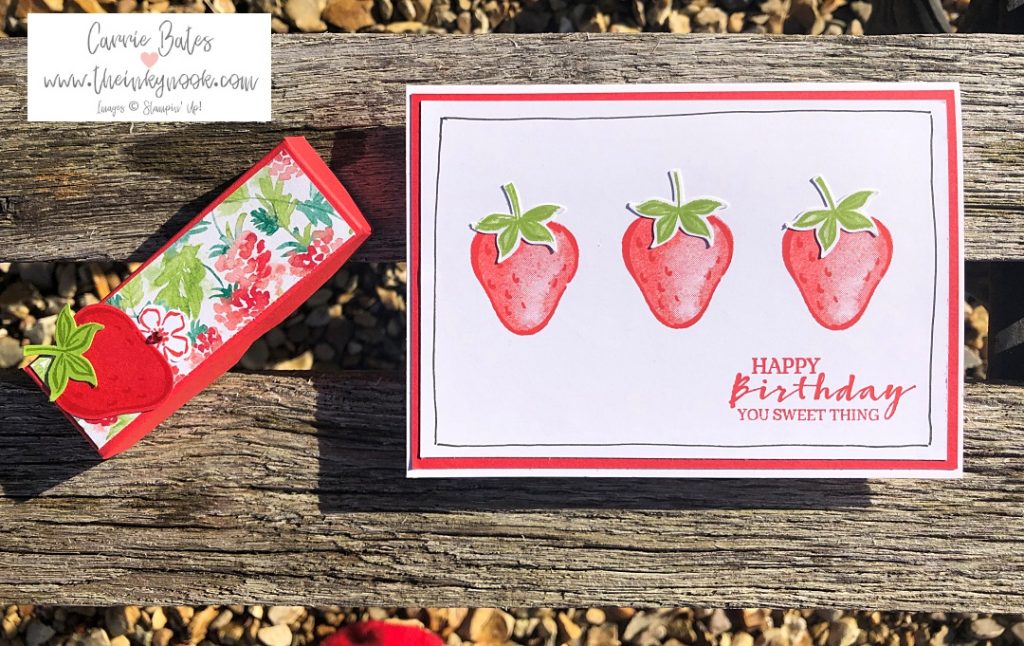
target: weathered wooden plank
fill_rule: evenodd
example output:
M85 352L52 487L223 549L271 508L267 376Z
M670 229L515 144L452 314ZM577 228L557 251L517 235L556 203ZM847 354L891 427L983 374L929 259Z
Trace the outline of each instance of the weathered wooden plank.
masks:
M691 35L496 35L460 37L325 34L274 36L274 120L272 124L136 125L33 124L25 122L25 42L19 39L0 40L0 260L97 259L144 259L285 134L305 134L351 190L377 230L358 258L390 261L404 257L404 90L406 83L558 83L956 80L963 84L967 258L975 260L1024 259L1024 81L1024 38L1012 36L903 36L864 38L827 38Z
M101 464L31 384L19 376L0 381L0 489L0 599L67 604L251 602L398 605L596 605L600 604L872 607L1020 611L1024 608L1024 426L1017 413L1024 404L1024 387L973 385L967 387L966 476L961 481L553 480L405 480L404 475L404 386L400 376L229 375L224 377L132 450Z

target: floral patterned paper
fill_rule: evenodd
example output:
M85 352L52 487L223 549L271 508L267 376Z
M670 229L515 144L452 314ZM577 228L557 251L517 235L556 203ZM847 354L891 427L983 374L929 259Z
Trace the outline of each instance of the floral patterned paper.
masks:
M330 204L286 150L282 151L138 273L105 302L129 314L148 341L160 350L172 368L175 385L197 368L202 362L308 274L355 234L352 228ZM132 414L99 421L75 420L97 447L103 446L139 416ZM49 363L43 357L32 364L32 369L42 378Z

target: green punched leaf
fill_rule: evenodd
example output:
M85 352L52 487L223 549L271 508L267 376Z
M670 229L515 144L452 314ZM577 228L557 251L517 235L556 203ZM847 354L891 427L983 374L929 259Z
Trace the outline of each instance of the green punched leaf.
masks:
M70 381L80 381L95 387L98 382L94 366L83 355L92 346L96 333L103 329L103 325L96 323L87 323L78 325L69 306L65 306L58 316L56 324L55 345L29 345L22 349L25 357L47 357L49 361L44 380L50 392L49 398L51 402L59 398L65 391Z
M674 170L670 173L673 189L674 203L660 199L652 199L636 204L629 205L630 210L640 216L654 219L652 249L669 242L680 230L683 234L703 239L709 246L714 245L714 232L707 220L708 216L725 207L724 202L711 198L700 198L684 203L680 170Z
M786 226L791 229L801 231L813 230L820 250L820 257L824 258L836 247L843 231L851 233L867 232L873 235L878 235L877 226L872 218L860 211L875 192L870 190L857 191L845 197L836 204L824 179L820 175L811 181L818 190L827 208L804 212Z
M497 234L496 242L498 250L497 263L502 262L516 252L521 241L527 244L548 246L552 251L556 251L556 240L547 222L563 209L560 205L546 204L533 207L525 212L521 210L519 198L514 184L510 183L502 187L510 206L512 213L494 213L486 216L471 227L475 232L487 234Z

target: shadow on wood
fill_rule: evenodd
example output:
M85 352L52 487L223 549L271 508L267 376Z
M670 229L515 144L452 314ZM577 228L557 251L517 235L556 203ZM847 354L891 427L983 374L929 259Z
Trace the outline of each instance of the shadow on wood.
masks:
M865 507L871 504L867 480L802 479L788 480L629 478L539 478L406 479L405 398L399 375L384 381L372 396L359 392L364 386L352 381L346 401L338 397L338 389L318 386L318 376L312 375L312 383L317 392L315 419L319 448L319 481L320 511L325 514L371 512L511 511L573 509L667 510L686 509L831 509ZM376 407L359 411L359 402L376 401Z
M16 502L28 501L100 463L99 457L89 444L47 399L44 393L21 370L3 370L4 378L0 383L0 390L11 390L15 393L5 393L2 422L0 426L0 456L3 456L0 471L0 495Z

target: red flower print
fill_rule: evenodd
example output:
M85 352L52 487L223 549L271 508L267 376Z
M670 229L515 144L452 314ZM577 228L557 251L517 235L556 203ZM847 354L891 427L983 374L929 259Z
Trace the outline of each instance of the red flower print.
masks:
M368 621L345 626L322 641L320 646L444 646L439 636L420 627L399 624L382 621Z
M221 299L214 304L215 320L232 332L253 319L265 309L270 304L270 292L259 289L252 285L235 289L229 297Z
M219 257L215 264L216 268L228 282L237 284L241 287L254 286L258 288L265 288L271 280L283 272L280 266L271 264L272 253L267 247L265 240L259 237L253 232L249 231L239 236L225 254Z
M269 166L269 172L272 178L283 181L285 181L299 175L301 171L290 155L282 151L271 162Z
M155 306L149 306L138 315L138 327L146 338L146 343L157 347L173 367L173 360L182 358L189 351L189 340L185 333L186 321L184 316L181 312L173 311L165 311Z
M223 344L223 340L217 328L210 328L196 337L195 349L204 357L209 356Z
M325 229L314 234L311 242L306 252L290 256L288 260L292 275L303 276L320 264L335 250L342 244L343 240L335 240L333 229Z

